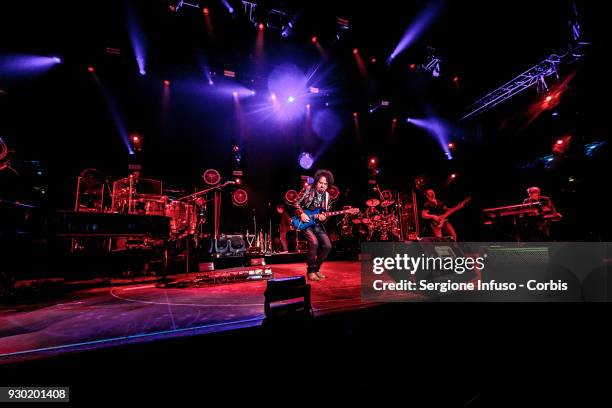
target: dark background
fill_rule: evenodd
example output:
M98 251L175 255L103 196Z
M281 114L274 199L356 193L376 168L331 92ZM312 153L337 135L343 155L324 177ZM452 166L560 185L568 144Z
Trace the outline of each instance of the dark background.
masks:
M532 89L474 120L457 122L467 105L570 43L570 1L443 2L441 14L419 40L387 67L383 63L426 2L379 1L374 3L314 1L289 3L300 12L292 38L283 38L274 30L265 30L265 64L259 65L253 60L257 30L243 16L239 3L233 3L237 14L231 17L219 1L201 1L210 11L215 38L208 37L201 10L184 8L178 13L169 13L167 1L95 1L91 2L18 2L0 7L0 54L60 55L64 62L39 75L0 75L0 134L14 150L14 166L21 176L6 171L0 174L0 197L55 208L73 208L77 174L85 168L95 168L111 179L127 175L128 155L105 99L86 67L92 65L103 88L112 95L128 132L137 132L144 137L143 177L160 178L166 187L191 191L204 187L200 177L205 168L218 168L226 178L231 176L231 145L239 142L243 152L244 182L250 201L245 209L232 208L227 191L224 196L223 232L245 231L254 210L263 222L287 189L301 187L300 175L312 173L298 168L297 157L301 151L321 152L313 167L333 170L342 195L339 203L363 207L365 199L374 194L368 186L368 158L376 154L380 168L378 179L382 189L406 190L414 186L414 176L426 175L442 200L451 205L470 194L475 200L454 222L462 240L490 239L480 225L481 208L521 203L529 185L539 185L566 217L556 238L572 240L600 240L609 237L603 197L609 171L607 143L590 159L580 153L585 143L609 139L607 99L609 88L603 6L588 2L577 2L585 39L592 43L583 61L561 69L561 80L575 73L559 104L557 118L545 112L525 127L528 108L541 97ZM254 113L266 89L267 76L278 64L293 63L306 73L321 63L316 85L328 93L313 100L313 114L327 103L343 124L340 134L328 143L305 131L304 119L284 125ZM236 70L236 82L257 90L257 96L241 100L247 124L240 135L231 95L221 94L206 84L204 65L216 72L215 86L223 84L222 69ZM424 118L432 112L449 122L457 148L452 161L447 160L436 141L426 132L405 122L406 117ZM147 76L139 76L127 26L138 19L146 45ZM549 154L555 139L572 134L569 157L557 160L551 168L524 165ZM422 64L429 45L444 59L441 78L409 70L410 63ZM337 16L348 18L352 27L338 42L334 37ZM357 47L368 68L368 80L361 78L351 50ZM169 110L162 109L163 79L171 80ZM314 34L331 57L323 63L311 40ZM368 115L369 105L384 99L392 105ZM355 136L352 112L359 112L361 138ZM105 47L120 48L121 56L105 54ZM390 137L391 119L399 118L394 136ZM445 183L452 171L459 176L451 183ZM451 80L458 75L459 87Z

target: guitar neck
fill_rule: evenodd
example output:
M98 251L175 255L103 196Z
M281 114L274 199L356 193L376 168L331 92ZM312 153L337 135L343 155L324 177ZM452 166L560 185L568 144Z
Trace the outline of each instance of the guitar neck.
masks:
M462 207L457 206L450 209L444 214L444 217L447 217L451 215L455 212L459 210Z
M468 201L465 201L461 203L454 207L453 207L447 211L444 215L444 217L448 217L449 216L455 212L463 208L467 202Z
M341 211L326 212L320 213L327 217L332 216L338 215L345 214L353 210L339 210Z

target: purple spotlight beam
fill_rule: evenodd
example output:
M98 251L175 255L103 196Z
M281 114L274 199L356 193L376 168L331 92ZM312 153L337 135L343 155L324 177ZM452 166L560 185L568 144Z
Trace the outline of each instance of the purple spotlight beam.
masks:
M143 33L136 14L129 5L130 2L126 2L126 13L128 30L132 46L140 75L146 75L146 65L145 61L146 57L145 52L145 42Z
M8 76L35 75L36 74L41 73L60 63L62 61L58 57L54 57L20 54L0 54L0 74Z
M221 1L231 15L232 14L234 13L234 10L228 2L227 0L221 0Z
M104 98L108 108L108 110L113 120L113 122L125 145L130 155L133 155L134 153L129 140L129 136L122 116L117 106L116 102L111 94L94 74L94 79Z
M418 119L412 118L408 118L407 122L425 130L433 136L439 144L448 159L452 161L452 154L448 145L448 141L449 127L442 120L435 118Z
M273 70L268 79L268 89L271 95L274 95L271 107L278 121L290 121L298 118L305 114L305 107L310 101L311 96L308 85L308 77L296 66L292 64L287 64L279 66ZM284 103L277 103L277 101L284 101Z
M389 64L400 54L416 42L419 38L428 28L441 11L443 2L442 0L439 0L425 7L419 14L408 28L393 51L387 59L387 64Z

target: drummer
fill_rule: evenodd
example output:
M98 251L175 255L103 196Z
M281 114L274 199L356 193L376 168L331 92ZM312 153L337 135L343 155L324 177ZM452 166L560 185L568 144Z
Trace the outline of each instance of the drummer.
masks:
M379 200L375 198L371 198L366 201L367 210L366 210L365 214L366 218L373 218L379 215L379 211L376 207L380 204L380 200Z

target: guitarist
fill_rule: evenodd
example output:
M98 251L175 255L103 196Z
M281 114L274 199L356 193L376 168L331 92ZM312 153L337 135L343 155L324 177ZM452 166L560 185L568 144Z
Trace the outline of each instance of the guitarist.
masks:
M421 214L423 219L425 219L429 221L431 231L435 237L440 238L444 235L452 237L454 241L457 241L457 235L451 223L447 220L439 227L435 227L434 222L441 222L445 220L441 216L445 214L448 209L446 205L439 200L436 199L435 191L432 189L428 189L425 191L426 201Z
M327 170L318 170L314 176L314 186L308 185L302 189L297 198L293 203L297 215L303 223L309 222L310 218L303 209L314 210L321 207L323 211L329 211L330 203L328 188L332 186L334 182L333 174ZM320 267L329 254L332 248L331 242L322 224L326 219L325 215L321 214L316 217L318 222L304 230L305 237L308 243L307 264L307 279L317 281L327 278L320 271Z

